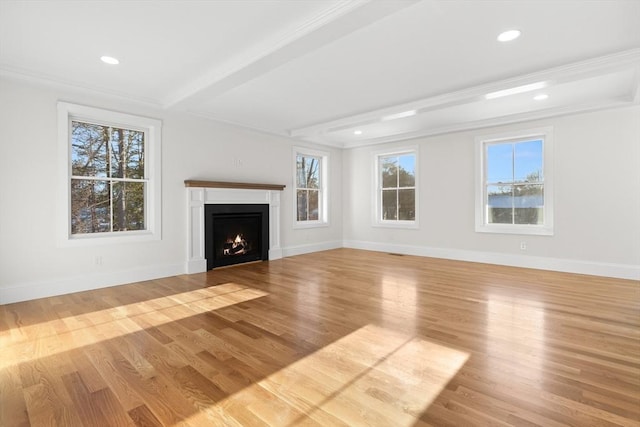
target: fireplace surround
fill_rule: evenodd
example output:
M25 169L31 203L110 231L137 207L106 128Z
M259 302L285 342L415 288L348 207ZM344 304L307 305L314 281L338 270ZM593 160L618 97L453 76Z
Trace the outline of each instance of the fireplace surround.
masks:
M272 260L282 258L282 250L280 246L280 235L281 231L280 218L280 193L285 187L284 185L225 182L192 180L186 180L185 185L187 192L187 206L188 212L187 221L188 225L187 236L187 255L186 270L188 274L203 272L207 271L207 260L205 252L205 207L209 205L268 205L268 253L266 258Z

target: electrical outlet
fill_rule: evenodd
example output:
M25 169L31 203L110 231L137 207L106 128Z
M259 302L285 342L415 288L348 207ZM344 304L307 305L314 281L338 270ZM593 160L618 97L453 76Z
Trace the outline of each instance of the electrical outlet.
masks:
M95 256L94 258L94 262L96 266L101 266L103 262L102 256Z
M527 245L526 241L521 241L520 244L520 250L524 250L523 251L527 250Z

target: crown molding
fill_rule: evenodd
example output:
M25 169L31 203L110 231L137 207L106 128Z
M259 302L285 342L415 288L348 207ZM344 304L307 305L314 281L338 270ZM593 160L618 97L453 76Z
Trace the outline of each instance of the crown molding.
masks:
M0 64L0 77L21 81L31 84L51 87L67 91L80 91L98 96L111 98L141 105L146 107L163 108L160 99L133 96L125 92L116 91L92 86L79 84L69 81L57 78L44 73L39 73L35 72L8 66L4 64Z

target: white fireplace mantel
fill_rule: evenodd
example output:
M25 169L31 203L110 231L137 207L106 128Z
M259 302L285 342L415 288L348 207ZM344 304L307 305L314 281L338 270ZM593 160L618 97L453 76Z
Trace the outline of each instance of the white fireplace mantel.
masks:
M186 265L187 274L206 272L204 224L204 208L206 204L269 204L269 260L282 258L282 250L280 246L280 193L285 185L233 183L187 180L185 184L187 191L188 223L188 257Z

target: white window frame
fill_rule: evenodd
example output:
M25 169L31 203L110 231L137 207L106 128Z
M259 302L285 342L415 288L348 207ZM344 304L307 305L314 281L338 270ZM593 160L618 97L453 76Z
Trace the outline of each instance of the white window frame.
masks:
M293 202L293 228L298 229L322 227L327 227L329 224L328 202L329 198L328 181L329 173L329 166L330 156L328 152L302 147L293 147L293 194L292 198ZM309 157L320 158L319 175L319 207L318 220L298 221L297 216L297 159L298 155Z
M140 241L161 240L161 130L162 124L160 120L65 102L58 102L57 106L58 114L58 158L59 172L57 217L58 241L58 246L89 246L101 244L114 244ZM71 188L70 184L72 175L71 154L71 120L145 131L145 177L146 181L145 204L145 230L139 230L82 234L71 234Z
M554 228L553 153L553 126L544 127L480 136L475 137L476 161L477 168L476 175L476 186L475 197L476 201L475 212L475 228L476 232L488 233L550 236L554 234ZM486 161L486 147L491 144L512 142L516 143L534 139L543 139L543 190L544 212L542 224L492 224L487 222L488 213L486 187L487 166Z
M419 228L419 151L417 146L410 146L391 150L377 151L373 153L374 171L374 193L373 200L375 200L375 210L373 213L373 225L379 227L398 228L415 229ZM380 174L380 158L382 157L407 155L412 153L415 157L415 220L382 220L382 184Z

